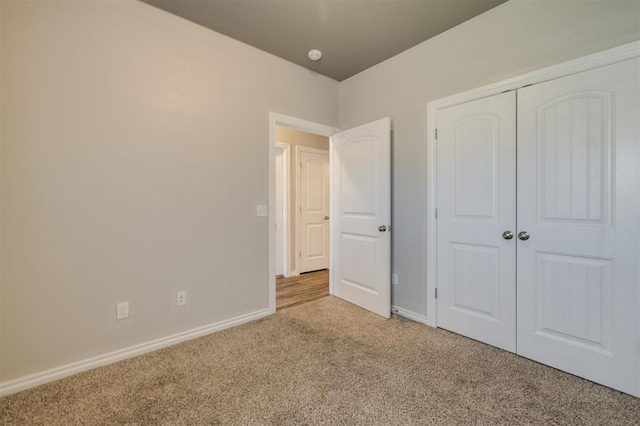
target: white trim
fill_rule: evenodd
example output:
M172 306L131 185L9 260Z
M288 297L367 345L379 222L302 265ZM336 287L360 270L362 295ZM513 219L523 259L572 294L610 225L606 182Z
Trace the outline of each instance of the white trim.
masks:
M617 47L535 71L519 76L467 91L429 102L427 106L427 153L428 157L427 174L428 183L427 188L427 306L427 325L437 327L437 305L435 297L437 260L436 245L436 221L434 217L434 213L436 206L436 158L437 153L435 135L437 111L443 108L491 96L506 91L517 89L527 85L536 84L601 67L634 58L640 57L640 40Z
M334 189L334 168L335 164L334 156L335 152L334 147L334 137L329 137L329 166L330 170L329 175L330 201L330 206L329 241L330 248L329 271L329 294L334 296L334 240L334 226L335 218L339 216L335 214L334 207L336 204L333 199Z
M276 126L282 126L298 130L323 136L330 137L341 129L277 113L270 112L269 116L268 167L268 191L269 195L268 204L269 212L273 212L275 207L275 162ZM269 293L269 312L275 313L276 309L275 266L275 215L270 213L268 219L269 235L268 278L267 278ZM332 275L330 272L330 290L332 287ZM333 250L330 249L330 267L332 264L331 258Z
M214 333L229 328L263 318L272 314L267 308L257 311L171 335L133 346L93 357L12 380L0 384L0 396L4 396L57 380L86 371L164 348L186 341Z
M437 110L432 103L428 103L427 108L427 156L428 160L427 165L427 316L427 325L437 328L437 302L435 295L437 280L437 254L436 250L437 236L437 223L435 219L435 213L437 196L436 164L437 156L435 135Z
M597 68L635 58L640 56L640 40L614 48L544 68L505 80L449 96L429 102L427 108L438 109L487 97L506 91L518 89L524 86L533 85Z
M294 255L293 268L296 275L300 275L300 249L301 245L300 238L300 175L300 169L299 165L300 159L300 147L296 145L294 152L294 168L295 172L294 183L294 208L293 212L294 226L294 248L293 246Z
M282 155L283 165L282 170L283 179L282 204L282 220L283 224L282 229L282 245L283 251L282 255L283 263L282 268L284 277L292 276L292 273L289 268L289 220L291 205L289 193L290 193L291 182L290 163L291 165L290 144L283 142L276 142L276 149L282 149Z
M405 309L392 305L391 308L392 313L422 324L429 326L428 319L427 317Z
M296 145L295 148L294 158L295 172L295 190L294 219L295 227L294 252L294 267L296 275L301 274L301 257L295 255L295 253L300 252L302 247L301 234L301 199L300 194L301 180L302 178L300 165L302 152L315 153L324 155L325 153L330 163L330 150L326 150L300 145ZM330 240L330 247L331 249L331 238ZM331 178L329 184L331 186ZM333 250L330 249L330 254ZM331 198L331 191L329 197Z

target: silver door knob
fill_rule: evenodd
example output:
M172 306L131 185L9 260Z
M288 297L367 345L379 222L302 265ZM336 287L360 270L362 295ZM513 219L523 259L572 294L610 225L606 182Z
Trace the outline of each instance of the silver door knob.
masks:
M378 228L379 232L385 232L387 228L386 227L385 225L380 225Z
M518 233L518 238L521 240L525 241L529 239L530 237L530 236L527 231L522 231Z
M324 219L325 220L329 220L330 217L329 216L325 216Z
M508 230L503 232L502 237L506 240L511 240L514 236L513 232Z

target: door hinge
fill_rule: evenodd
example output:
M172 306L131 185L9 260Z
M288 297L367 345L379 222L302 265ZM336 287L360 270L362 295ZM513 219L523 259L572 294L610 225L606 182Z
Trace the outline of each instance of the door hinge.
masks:
M299 206L299 212L302 213L302 208L303 207Z
M435 210L434 213L435 219L438 219L438 210L437 208L433 209Z
M437 299L438 295L438 290L436 287L435 292L435 299Z
M439 130L435 129L435 138L437 141L438 137L438 131Z

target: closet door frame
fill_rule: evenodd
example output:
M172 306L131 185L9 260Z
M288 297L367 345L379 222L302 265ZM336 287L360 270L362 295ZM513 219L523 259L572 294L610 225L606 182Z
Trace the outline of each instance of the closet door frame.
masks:
M436 119L438 110L444 108L495 95L506 91L515 90L527 86L597 68L631 59L640 57L640 40L556 65L552 66L488 85L429 102L427 106L427 152L428 158L427 173L427 309L426 325L437 328L437 303L436 299L437 267L436 260L437 224L436 220L437 158L437 126Z

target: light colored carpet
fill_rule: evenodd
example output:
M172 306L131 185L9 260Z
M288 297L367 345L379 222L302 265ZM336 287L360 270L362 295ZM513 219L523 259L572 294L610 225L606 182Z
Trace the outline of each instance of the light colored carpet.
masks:
M335 425L520 424L638 424L640 420L640 400L472 340L441 330L437 330L400 318L386 320L333 297L326 297L310 303L278 312L275 316L81 374L0 399L0 422L5 425L36 424L292 425L329 424Z

